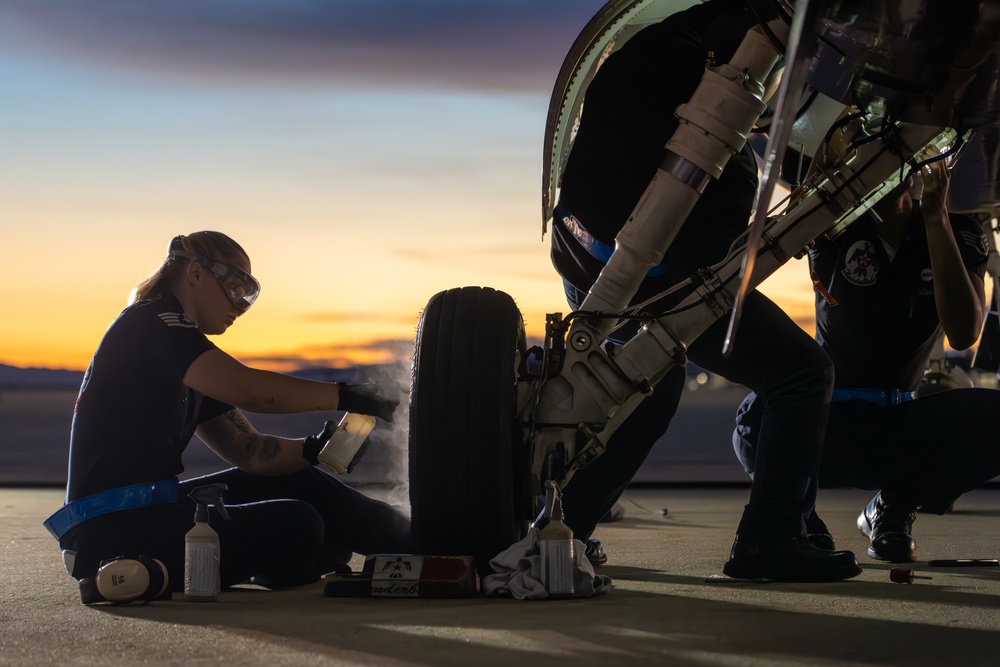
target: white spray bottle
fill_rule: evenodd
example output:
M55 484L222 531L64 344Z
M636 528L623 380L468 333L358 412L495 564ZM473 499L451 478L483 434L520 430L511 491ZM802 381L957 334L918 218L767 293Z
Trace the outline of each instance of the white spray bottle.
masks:
M552 480L546 480L545 485L545 509L535 525L540 553L541 581L551 597L572 597L575 592L574 574L575 570L575 552L574 536L571 529L564 521L564 515L558 485Z
M189 495L196 503L195 523L185 536L184 596L186 601L213 601L217 599L221 589L220 566L220 541L217 533L209 524L208 504L212 504L226 520L230 518L223 503L222 492L228 488L226 484L212 484L195 488Z

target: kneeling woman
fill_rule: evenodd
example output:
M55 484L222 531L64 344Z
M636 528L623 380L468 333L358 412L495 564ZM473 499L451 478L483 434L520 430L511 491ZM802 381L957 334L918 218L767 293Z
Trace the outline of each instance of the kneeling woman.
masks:
M259 294L259 283L251 276L249 257L235 241L218 232L204 231L173 238L162 266L134 290L132 301L107 330L85 375L74 412L66 505L45 523L59 540L70 575L80 580L94 576L102 559L146 555L165 564L172 589L181 591L183 580L184 536L193 524L194 506L187 494L197 486L222 482L229 487L224 495L230 521L213 512L211 525L219 534L221 545L221 585L225 587L251 580L276 587L311 582L357 553L404 553L411 550L409 519L389 505L365 496L314 466L320 443L314 438L289 439L258 433L242 412L293 413L317 410L347 410L391 420L401 394L379 386L318 382L247 367L221 350L206 336L224 333L250 306ZM178 483L183 451L194 433L233 468L218 473Z

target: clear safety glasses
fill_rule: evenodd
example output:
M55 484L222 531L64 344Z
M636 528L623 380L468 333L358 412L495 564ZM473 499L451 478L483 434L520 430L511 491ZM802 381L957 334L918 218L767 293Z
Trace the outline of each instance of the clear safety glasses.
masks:
M180 250L172 250L171 254L177 257L184 258L197 263L208 269L218 280L224 289L226 295L232 304L244 311L252 305L260 294L260 284L252 275L241 268L213 261L193 253Z

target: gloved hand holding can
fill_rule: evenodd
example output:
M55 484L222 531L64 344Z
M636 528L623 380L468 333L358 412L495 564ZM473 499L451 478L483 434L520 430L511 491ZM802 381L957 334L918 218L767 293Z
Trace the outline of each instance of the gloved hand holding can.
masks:
M331 468L339 474L350 473L367 451L371 441L370 434L375 425L374 417L357 413L346 413L339 423L327 420L321 433L305 438L303 446L303 457L313 465L321 463Z
M329 420L325 422L323 430L320 433L306 437L303 446L303 457L311 464L316 466L319 462L318 455L323 448L329 441L337 427L337 421Z

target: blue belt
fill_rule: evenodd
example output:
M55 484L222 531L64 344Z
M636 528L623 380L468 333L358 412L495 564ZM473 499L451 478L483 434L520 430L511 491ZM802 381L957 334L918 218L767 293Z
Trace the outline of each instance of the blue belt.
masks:
M615 249L597 239L586 230L577 218L565 207L558 204L553 215L561 221L565 227L588 253L605 265L609 260ZM661 264L652 268L646 273L646 277L657 277L665 274L669 271L667 264Z
M177 502L178 498L178 481L174 479L151 483L145 483L117 488L80 498L65 505L44 521L43 526L58 540L73 527L89 519L112 512L149 506Z
M856 400L863 400L885 406L893 406L913 400L913 393L896 389L887 390L862 388L838 388L833 391L832 401L836 402Z

